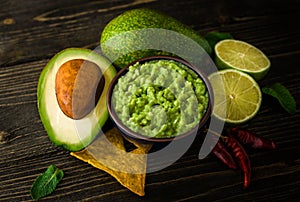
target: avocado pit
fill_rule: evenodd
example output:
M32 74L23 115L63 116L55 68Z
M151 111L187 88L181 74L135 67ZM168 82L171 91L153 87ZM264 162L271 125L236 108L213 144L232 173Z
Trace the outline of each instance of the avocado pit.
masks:
M92 111L97 104L103 90L105 82L105 79L101 70L96 64L90 61L81 59L73 59L66 62L60 66L57 72L55 82L55 87L56 97L60 108L64 114L70 118L75 119L80 119L84 117Z

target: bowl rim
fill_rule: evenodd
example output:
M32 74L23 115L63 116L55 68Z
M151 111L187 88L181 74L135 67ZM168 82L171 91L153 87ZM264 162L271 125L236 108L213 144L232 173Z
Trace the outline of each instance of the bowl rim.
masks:
M203 127L209 119L212 113L213 99L213 92L212 87L208 78L199 68L195 66L183 59L173 56L152 56L148 57L144 57L134 61L119 70L116 75L112 80L109 85L106 96L106 103L110 118L111 118L117 129L121 131L122 135L124 135L135 140L146 142L158 143L169 142L176 140L181 139L188 136L192 134L198 133L199 129ZM158 138L148 137L138 133L132 130L124 124L122 122L118 117L111 104L111 97L113 92L114 86L118 83L118 79L129 71L129 67L137 63L142 64L146 62L152 61L154 60L172 60L182 64L196 73L198 77L202 79L207 89L208 95L208 104L205 113L198 124L193 128L187 132L173 137L162 138Z

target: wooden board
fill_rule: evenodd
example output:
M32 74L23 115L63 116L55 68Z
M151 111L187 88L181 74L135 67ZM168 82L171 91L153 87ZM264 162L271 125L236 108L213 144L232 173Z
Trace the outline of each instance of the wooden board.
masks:
M36 94L38 78L44 66L55 53L67 47L84 47L93 49L99 45L99 37L105 25L114 17L126 10L139 7L148 7L163 11L195 29L198 33L203 35L210 31L218 31L229 32L237 39L246 41L260 48L270 59L272 64L270 72L260 85L265 86L278 82L286 86L300 104L300 74L298 68L300 59L299 2L290 0L286 1L225 1L203 0L176 1L166 0L87 1L79 0L50 1L44 0L35 1L31 0L25 1L12 0L1 1L0 14L0 130L10 133L5 142L0 145L0 201L30 201L29 189L35 178L51 164L55 164L65 171L65 177L53 194L43 199L47 201L210 201L216 200L225 201L241 201L245 200L256 201L299 201L300 173L300 135L300 123L299 106L296 114L290 116L271 98L264 96L262 106L257 116L243 127L276 141L278 148L274 151L258 151L248 150L254 172L249 190L243 190L241 171L231 171L211 155L203 160L198 159L199 146L196 141L184 156L167 168L147 175L146 184L146 194L143 198L135 195L115 181L113 177L69 155L69 152L54 146L49 140L38 115Z

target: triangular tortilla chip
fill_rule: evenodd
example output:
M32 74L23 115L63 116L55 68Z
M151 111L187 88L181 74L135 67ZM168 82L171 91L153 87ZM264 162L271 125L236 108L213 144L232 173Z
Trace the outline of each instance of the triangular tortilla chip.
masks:
M84 150L77 152L71 152L71 155L81 160L90 164L95 167L108 173L114 177L119 183L133 192L141 196L145 196L145 184L147 161L147 153L151 148L152 145L148 144L142 144L128 140L133 143L137 148L130 152L126 152L122 136L116 128L113 128L103 135L100 136L86 148Z

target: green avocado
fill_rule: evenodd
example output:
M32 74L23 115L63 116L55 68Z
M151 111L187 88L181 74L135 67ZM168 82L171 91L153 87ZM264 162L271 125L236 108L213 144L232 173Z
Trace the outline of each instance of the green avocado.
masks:
M92 142L95 137L100 132L102 127L105 123L109 115L106 105L106 92L111 81L116 74L116 70L109 61L102 56L92 50L80 48L68 48L56 54L47 64L40 75L37 92L38 106L40 117L50 140L56 145L71 151L79 151ZM94 106L84 116L77 119L72 118L66 115L62 110L58 102L56 86L57 73L62 66L68 62L73 61L74 60L78 60L90 62L100 69L101 74L102 88L97 100L94 99ZM87 99L82 97L79 99Z
M176 55L180 57L187 51L192 53L194 44L192 42L196 43L196 45L201 46L209 56L212 52L211 48L205 38L201 36L189 26L185 25L172 17L158 11L146 8L140 8L131 10L125 12L113 19L107 24L102 32L100 40L101 51L111 60L116 67L121 68L138 59L149 56L164 55ZM199 57L196 55L189 55L186 57ZM199 52L196 48L195 51Z

